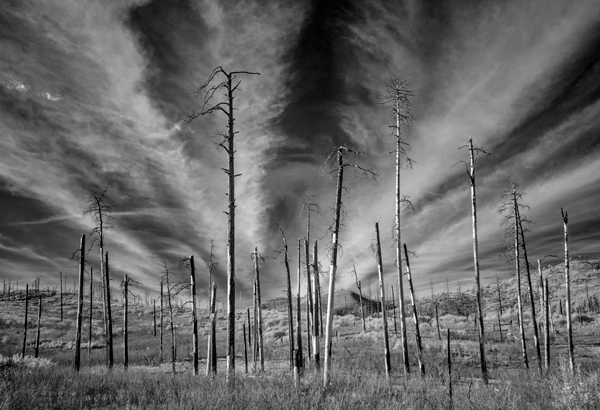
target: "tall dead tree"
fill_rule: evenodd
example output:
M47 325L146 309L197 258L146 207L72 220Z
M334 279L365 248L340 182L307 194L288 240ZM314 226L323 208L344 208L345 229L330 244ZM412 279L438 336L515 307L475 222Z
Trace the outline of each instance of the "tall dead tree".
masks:
M198 329L197 312L196 289L196 281L195 272L194 257L190 255L189 259L190 265L190 278L191 282L190 285L191 292L192 314L192 322L193 327L192 332L193 356L193 364L194 374L198 376L198 363L199 359L198 346Z
M60 279L60 320L62 323L63 319L63 287L62 272L59 273Z
M199 112L195 112L188 116L189 123L200 116L208 115L223 114L227 117L227 131L219 133L223 140L217 144L219 148L225 150L228 156L228 168L223 170L228 176L228 209L226 213L228 217L227 268L227 380L235 374L235 207L235 178L242 174L236 174L234 169L235 161L234 137L238 132L234 130L234 107L235 93L239 88L241 81L236 79L240 75L259 75L259 73L244 71L227 71L219 65L211 73L208 78L194 93L202 99L202 106ZM225 101L213 102L215 93L225 91Z
M561 213L563 222L564 240L564 246L565 260L564 264L565 268L565 289L567 322L569 351L569 363L571 372L574 372L574 348L572 330L571 304L570 293L570 272L568 242L568 213L561 208Z
M342 211L342 192L344 188L344 169L348 167L354 168L355 172L374 177L376 174L372 171L351 163L344 159L344 154L353 154L358 155L358 152L345 146L341 146L331 154L325 164L330 166L329 174L337 173L337 181L334 211L334 221L330 228L331 234L331 248L328 297L327 318L325 341L324 376L324 385L326 386L330 383L331 361L331 350L333 319L335 283L339 242L339 235ZM331 166L334 160L336 165Z
M467 147L469 151L470 167L466 161L462 160L456 163L463 163L470 182L471 192L471 212L472 220L473 246L474 266L476 287L477 309L477 319L479 335L480 359L483 383L488 385L488 376L487 365L485 357L485 332L483 318L482 301L483 297L481 292L480 273L478 251L476 200L476 183L475 168L477 160L482 156L494 156L480 148L473 146L472 137L467 145L459 147L459 149Z
M91 232L91 243L89 247L98 246L101 258L100 262L103 291L105 334L105 339L107 348L106 353L106 362L108 367L112 369L113 363L113 346L112 323L110 292L110 281L108 278L108 272L106 254L104 249L105 241L104 235L107 230L114 229L112 213L112 207L107 202L107 187L101 190L91 190L86 202L86 206L83 212L83 217L90 216L95 225Z
M287 287L286 291L287 295L288 315L288 325L289 345L290 351L289 355L290 363L290 370L293 370L294 356L294 338L293 315L292 297L291 290L291 279L289 263L288 251L288 247L284 232L280 226L276 224L281 232L283 242L283 246L284 262L286 271Z
M83 299L84 281L85 259L85 235L82 235L81 239L80 248L79 273L78 305L77 307L76 336L75 352L74 365L76 371L79 371L80 367L80 353L81 341L82 319Z
M376 249L375 247L376 260L378 268L379 283L380 289L380 300L382 308L383 329L384 349L384 358L386 378L389 379L391 370L391 364L389 340L387 316L387 309L385 299L385 289L381 251L380 241L379 226L378 221L375 225L376 237Z
M361 281L358 280L356 269L354 263L353 266L353 271L352 271L355 277L357 288L359 292L359 300L361 312L363 328L363 332L366 332L366 325L364 309L363 302L361 285Z
M311 362L312 360L312 333L314 333L313 314L313 291L311 281L311 271L310 260L309 243L306 237L304 242L305 254L305 260L306 272L307 286L306 301L307 313L306 317L307 329L307 351L308 361Z
M396 176L395 189L396 201L394 235L396 243L396 252L400 317L402 353L405 376L410 372L410 366L408 356L408 343L406 329L406 314L402 268L401 213L402 205L406 198L401 195L401 175L402 161L403 159L407 168L412 168L414 161L406 155L410 145L403 140L402 134L410 129L410 125L413 119L411 111L410 97L414 96L414 92L410 90L407 81L400 76L396 75L389 80L385 87L385 92L381 99L383 104L390 108L394 117L395 123L392 127L396 143L396 147L394 151L395 155Z
M159 361L162 365L163 357L163 317L164 311L163 307L164 301L164 288L163 281L161 278L160 285L160 305L159 322L160 338L159 336L160 342L160 346Z
M215 270L219 263L214 261L214 241L212 238L210 241L210 254L208 264L208 270L209 278L208 285L209 283L208 290L208 308L210 311L211 303L211 298L212 286L213 282L212 280L212 276Z

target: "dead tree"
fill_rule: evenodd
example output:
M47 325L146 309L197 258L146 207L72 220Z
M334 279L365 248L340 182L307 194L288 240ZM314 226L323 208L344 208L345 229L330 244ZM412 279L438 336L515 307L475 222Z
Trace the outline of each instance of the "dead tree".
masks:
M515 192L514 194L514 203L516 211L516 221L517 219L521 240L521 244L523 257L526 270L526 276L529 292L529 300L531 308L531 313L534 342L538 363L538 369L541 374L542 370L542 361L540 345L540 339L538 333L538 329L534 298L533 289L531 278L530 267L527 251L523 225L525 223L530 223L521 213L521 209L529 207L519 202L524 194ZM516 184L514 184L514 185L516 189Z
M425 375L425 370L422 355L422 344L421 340L419 322L417 309L412 281L412 277L406 243L403 244L405 258L407 279L409 284L409 288L412 306L413 314L413 318L415 325L415 334L417 346L417 354L419 365L420 373L423 378Z
M212 276L215 270L218 265L218 262L213 261L214 257L214 241L212 238L210 241L210 254L208 264L208 270L209 278L208 285L209 283L208 290L208 308L210 311L211 303L210 297L212 290L212 286L213 282L212 280Z
M173 288L170 284L169 277L169 269L165 262L164 267L164 273L167 291L166 295L169 312L170 322L171 344L171 358L172 370L174 374L176 371L176 347L174 327L174 322L172 300L172 292Z
M324 376L324 385L327 386L330 380L331 362L331 350L333 319L335 283L339 242L339 236L342 211L342 192L344 188L344 169L351 166L356 172L374 177L376 174L372 171L351 163L344 159L344 154L353 154L358 155L358 152L345 146L341 146L335 150L329 157L325 164L330 166L333 161L337 164L331 167L330 173L337 173L337 179L336 196L334 210L334 221L330 228L331 234L331 250L329 278L328 303L325 345Z
M385 290L382 259L381 252L379 228L378 221L375 225L376 237L376 243L375 252L378 269L380 292L380 300L382 308L383 329L384 347L384 357L386 378L389 379L391 370L390 352L387 315L387 310L385 300Z
M23 338L22 349L22 358L25 358L26 348L27 335L28 317L28 313L29 291L29 287L27 283L26 285L25 300L25 305L24 326Z
M569 363L572 374L574 370L574 348L572 330L571 305L570 294L570 272L568 242L568 213L561 208L561 212L563 223L564 232L565 268L565 283L566 303L565 301L567 318L568 335L569 353Z
M283 231L279 224L276 224L282 234L284 262L286 271L287 287L287 294L288 316L288 325L289 345L290 351L289 355L290 363L290 370L293 370L294 354L294 339L293 316L292 296L291 291L291 280L289 262L288 251L288 247L284 232ZM244 335L245 338L245 332Z
M235 207L235 177L242 175L236 174L234 167L235 163L234 158L235 153L234 144L234 138L237 133L234 129L234 105L235 93L239 88L241 81L236 79L240 75L259 75L259 73L244 71L227 71L218 65L211 73L208 78L194 93L202 99L202 106L199 112L195 112L188 116L189 123L200 116L222 113L227 117L227 132L219 133L223 140L217 144L219 148L225 150L228 155L228 168L223 170L228 176L228 228L227 259L227 380L235 374ZM217 92L225 91L226 100L214 103L213 98ZM220 81L221 77L225 80Z
M104 242L104 236L106 230L114 229L112 213L112 206L107 204L107 187L102 190L91 190L86 203L86 207L83 212L83 217L90 216L95 225L91 232L91 238L90 249L96 244L99 248L101 259L100 263L103 288L104 314L106 350L106 362L108 367L112 369L113 363L113 346L112 323L110 292L110 281L108 278L107 260L105 259Z
M160 318L159 322L160 324L159 328L160 332L160 346L159 361L162 365L163 357L163 313L164 315L163 304L164 293L163 288L164 288L163 281L161 278L160 285Z
M470 163L470 168L466 161L462 160L456 163L463 163L470 182L471 192L471 210L473 238L473 246L474 266L476 287L477 307L477 316L479 336L480 358L482 377L484 384L488 385L488 377L487 366L485 356L485 332L483 318L482 301L483 297L481 292L480 273L478 251L477 224L476 201L476 187L475 166L478 158L482 156L494 156L480 148L473 146L472 137L467 145L459 147L459 149L467 147L469 151Z
M91 353L92 337L93 303L93 267L90 267L90 286L89 291L90 293L89 298L90 302L89 311L88 336L88 361L90 358Z
M366 332L366 324L364 310L363 302L361 285L361 281L358 280L356 269L354 263L353 266L353 271L352 271L355 277L356 285L359 292L359 300L362 318L363 330L363 332Z
M306 275L307 283L306 304L307 312L306 316L307 330L307 353L309 364L312 359L312 336L311 336L314 331L313 318L313 291L311 283L311 278L309 243L306 237L304 243L305 253L305 257Z
M313 287L313 334L312 332L313 340L313 349L315 372L320 371L320 345L319 341L320 329L320 313L319 302L320 294L319 287L320 289L319 280L319 270L317 252L318 251L317 244L315 240L313 250L313 267L312 271Z
M297 249L298 251L298 258L297 281L297 298L296 327L297 337L296 350L294 364L295 369L293 373L299 377L299 376L303 367L303 351L302 347L301 324L301 277L302 273L301 266L301 239L298 239Z
M76 335L74 366L76 371L79 371L80 367L80 357L81 337L82 319L83 299L84 281L85 259L85 235L82 235L81 239L80 248L79 273L78 307L77 308Z
M550 362L550 333L549 335L550 327L550 320L549 299L548 282L545 278L544 289L544 312L545 326L544 330L545 336L545 369L548 373Z
M60 320L62 323L63 319L63 287L62 272L59 273L60 279Z
M396 149L391 153L395 153L396 179L395 188L396 202L394 235L396 243L396 252L400 316L401 332L402 352L405 376L410 372L410 368L408 356L408 345L406 329L406 313L404 297L404 289L402 271L401 212L403 203L405 199L401 194L401 179L400 179L402 164L401 163L403 159L407 168L412 168L414 161L406 155L410 145L404 141L402 137L403 131L408 131L413 118L411 112L410 97L414 96L414 92L409 89L408 82L400 76L393 76L385 87L385 94L381 97L382 103L391 109L394 117L395 123L392 127L396 145Z
M255 279L257 296L256 300L257 308L257 320L258 342L257 344L260 361L260 369L261 373L264 372L264 359L265 361L264 352L263 329L262 309L261 296L260 284L259 265L259 261L264 259L258 253L257 247L256 246L252 255L252 258L254 262L255 274Z
M195 272L194 257L190 255L189 259L190 267L190 277L191 281L190 285L191 291L192 315L193 328L192 331L193 355L193 364L194 374L198 376L198 363L199 359L198 346L198 328L197 313L196 290L196 283Z
M498 297L499 307L499 315L502 316L503 314L502 303L502 299L500 289L499 279L497 275L496 276L496 280Z
M123 298L123 315L124 319L123 323L123 348L124 368L127 369L129 361L128 360L129 357L128 352L128 301L129 294L134 295L129 289L130 283L140 284L138 282L128 277L128 275L126 274L121 285L122 292Z
M213 282L212 287L209 299L210 301L210 316L208 344L207 359L207 364L206 375L212 374L214 376L217 372L217 365L216 342L216 317L217 313L216 308L216 297L217 285Z

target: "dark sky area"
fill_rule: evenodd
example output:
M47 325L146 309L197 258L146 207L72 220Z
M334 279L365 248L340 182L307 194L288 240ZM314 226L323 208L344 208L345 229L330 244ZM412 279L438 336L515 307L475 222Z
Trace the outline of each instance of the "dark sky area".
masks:
M381 101L386 82L396 74L405 79L415 93L410 102L414 122L404 135L415 168L402 171L402 194L410 196L414 209L402 214L402 239L418 256L411 262L418 292L427 296L432 281L436 292L474 285L469 181L460 160L467 160L467 150L456 150L472 137L476 145L497 156L478 161L477 182L481 269L484 283L513 274L505 265L502 216L497 212L501 193L510 188L508 178L516 180L529 208L528 251L532 260L563 252L561 207L569 212L572 256L597 258L600 250L600 1L588 0L566 2L530 1L275 1L130 0L114 2L25 0L4 2L0 10L0 274L0 279L29 283L39 276L42 286L56 286L61 271L73 280L78 266L70 259L83 233L90 234L92 220L81 217L90 191L107 187L115 228L106 235L115 287L126 273L143 284L136 292L157 291L164 264L175 267L181 258L196 255L201 297L206 299L208 258L213 238L218 266L216 278L221 299L225 298L227 175L220 169L227 166L226 153L214 148L227 124L223 116L201 117L189 123L184 119L202 105L194 92L219 64L226 70L260 72L260 76L242 75L236 99L236 171L242 174L237 180L236 282L245 304L250 300L253 270L250 255L256 245L264 258L261 281L266 299L284 295L285 272L281 257L274 259L283 242L275 223L283 228L290 246L292 277L297 277L296 241L306 235L302 205L310 191L321 212L312 216L311 239L319 240L323 270L329 267L326 251L336 183L320 169L334 147L345 144L363 152L356 162L379 173L375 181L348 174L337 287L353 288L352 263L364 284L375 290L377 272L371 246L379 220L387 284L396 283L392 230L395 202L393 114ZM95 270L99 268L99 252L93 248L89 255ZM173 269L177 278L187 281L187 272Z

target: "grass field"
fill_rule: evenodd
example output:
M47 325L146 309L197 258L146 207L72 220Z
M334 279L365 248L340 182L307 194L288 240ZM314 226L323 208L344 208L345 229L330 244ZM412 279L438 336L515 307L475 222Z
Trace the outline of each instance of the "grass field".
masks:
M440 326L444 332L450 328L451 342L453 400L449 398L446 340L439 340L435 321L428 313L428 300L419 300L426 376L422 378L418 375L413 319L407 321L411 372L407 377L402 370L400 337L395 334L392 314L388 318L391 332L392 374L387 380L384 372L382 320L369 315L364 333L360 316L347 312L357 312L353 292L340 290L336 296L339 315L334 318L332 385L323 388L321 375L310 362L297 387L294 383L288 357L287 313L281 304L273 303L278 309L263 309L266 362L264 373L254 373L251 360L248 375L244 368L242 326L247 310L237 312L236 375L233 384L226 383L224 357L219 356L217 376L204 376L208 317L205 309L200 309L200 338L201 376L192 375L191 317L188 309L178 310L174 322L176 333L177 359L176 373L171 373L170 336L165 317L162 362L160 356L160 337L154 336L152 306L131 306L129 326L129 369L123 369L122 308L114 301L115 368L106 370L100 303L95 300L92 347L89 356L87 351L88 307L84 310L82 369L76 374L72 368L75 334L75 295L65 296L65 317L61 323L57 295L44 296L41 326L40 359L33 359L37 320L37 299L30 300L26 358L22 359L24 300L18 296L0 303L0 409L95 409L308 408L345 409L354 408L463 409L595 409L600 408L600 383L598 369L600 361L600 338L597 313L580 310L574 319L576 373L571 375L566 359L566 319L557 312L553 314L554 328L551 340L551 369L539 375L529 322L526 315L528 351L531 370L523 369L521 342L507 334L518 335L515 304L514 281L501 282L504 324L513 323L513 328L504 325L502 340L496 326L498 303L495 286L486 289L486 353L491 381L487 387L480 381L479 356L473 319L452 311L454 295L439 296ZM589 264L573 263L573 303L578 306L600 293L596 270ZM551 282L553 307L561 297L561 266L543 271ZM223 312L219 312L217 353L223 356L226 325ZM458 301L470 296L468 291Z

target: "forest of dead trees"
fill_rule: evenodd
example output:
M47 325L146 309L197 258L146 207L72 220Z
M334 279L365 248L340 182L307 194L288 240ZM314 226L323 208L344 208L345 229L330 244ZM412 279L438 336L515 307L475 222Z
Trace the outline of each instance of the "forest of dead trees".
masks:
M450 350L451 332L444 335L439 325L441 315L454 315L472 320L480 355L481 379L486 385L490 376L486 360L486 335L497 330L503 338L502 327L515 329L510 333L521 345L523 367L535 366L542 372L548 370L552 310L566 316L569 364L572 372L575 365L572 323L574 311L581 320L583 313L599 313L600 304L595 294L574 305L571 295L568 212L562 209L556 214L563 226L562 254L536 258L530 252L536 246L527 242L527 207L515 181L507 181L507 191L498 194L501 200L499 211L504 217L502 224L508 246L505 256L514 267L517 290L513 296L503 293L497 281L497 291L482 285L479 263L477 228L476 164L478 160L493 160L494 155L476 146L470 138L464 148L468 151L467 160L459 160L467 173L471 199L474 289L462 292L433 294L428 298L420 298L415 293L413 277L423 272L411 272L409 240L401 236L402 208L414 206L401 191L400 171L412 168L413 162L407 155L408 145L405 139L411 122L410 97L414 94L402 78L396 76L386 85L383 100L391 115L396 175L395 194L396 209L394 231L397 263L392 284L386 284L391 272L385 272L381 255L380 226L374 221L373 266L378 272L377 282L366 294L361 272L351 272L356 281L356 292L345 292L343 305L336 284L339 245L342 241L343 192L348 189L349 174L375 179L377 173L360 165L360 153L349 146L334 147L322 170L335 181L335 200L328 244L311 239L311 214L320 213L320 208L311 195L307 195L303 207L306 224L306 235L288 243L284 232L278 224L283 246L277 253L285 264L286 298L264 302L261 296L261 267L265 259L256 246L251 254L254 274L251 306L245 310L241 334L236 323L242 310L241 301L236 307L236 264L235 223L236 201L235 139L238 131L235 127L235 99L243 76L259 74L247 71L228 71L218 66L196 92L203 106L188 117L188 122L204 115L223 115L227 122L219 147L227 155L227 215L226 300L218 300L215 270L217 263L211 241L209 261L202 261L205 271L197 272L194 256L184 256L172 267L165 261L158 284L141 283L126 274L124 278L111 277L110 238L107 234L116 225L109 200L109 188L91 191L82 213L94 221L93 231L80 237L80 245L71 258L78 264L77 275L59 273L60 286L42 288L38 280L26 284L3 280L2 300L23 300L25 309L22 356L26 354L29 309L37 308L37 324L43 319L43 298L60 296L60 316L63 321L63 294L77 295L77 306L73 368L80 370L81 348L87 338L88 354L92 344L92 305L101 304L105 363L108 368L114 367L114 319L117 314L122 322L123 358L117 361L128 367L128 315L142 305L152 306L154 335L160 344L159 362L170 362L174 373L178 354L173 317L182 311L192 311L193 372L198 375L201 350L206 352L206 376L217 373L217 321L227 325L225 349L227 379L235 377L236 340L243 340L244 373L266 371L263 310L281 309L286 311L288 324L289 368L297 383L308 367L322 374L324 386L331 381L334 329L334 317L352 313L362 321L362 330L366 331L365 316L382 319L382 350L384 373L401 372L406 376L413 371L425 376L427 367L423 357L419 322L435 324L439 341L446 341ZM547 257L564 261L564 296L557 305L550 306L548 278L544 277L541 262ZM205 351L200 345L197 309L206 309L209 328ZM400 337L401 363L397 365L390 362L390 333ZM418 361L416 370L410 367L408 328L415 334L414 347ZM498 318L484 316L484 303L498 303ZM121 312L113 311L115 296L111 283L119 282ZM197 296L199 277L205 277L207 299L201 302ZM506 323L502 311L516 305L516 323ZM91 261L99 259L100 272L94 272ZM160 290L155 298L150 290L153 285ZM321 266L326 253L330 267ZM144 288L144 296L136 295L136 288ZM91 314L83 318L84 305ZM35 349L35 357L39 355L39 341ZM526 337L526 332L532 335L531 343ZM223 92L226 98L217 100Z

